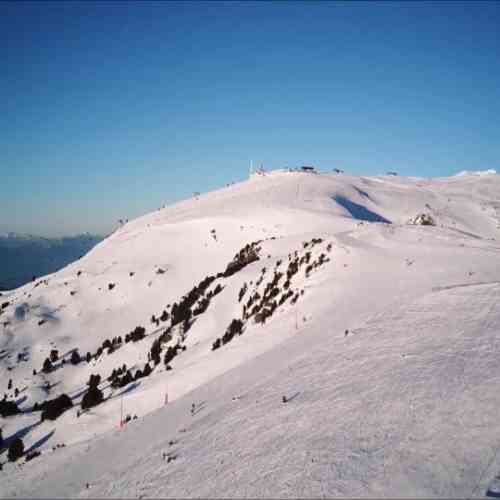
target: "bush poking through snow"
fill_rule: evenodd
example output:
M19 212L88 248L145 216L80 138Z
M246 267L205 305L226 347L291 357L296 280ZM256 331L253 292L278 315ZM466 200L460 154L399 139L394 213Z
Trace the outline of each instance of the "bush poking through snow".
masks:
M145 332L146 332L145 328L141 326L137 326L134 330L125 336L125 342L128 343L129 341L136 342L142 340L145 336Z
M1 417L5 417L15 415L21 412L18 407L16 402L12 401L8 401L5 399L1 400L0 401L0 415Z
M260 247L258 246L261 241L251 242L253 243L248 244L239 251L235 256L231 262L227 265L226 270L221 274L226 278L231 276L245 267L251 263L259 260L259 255Z
M433 218L430 214L422 213L421 213L412 218L408 219L408 224L413 225L433 226L437 225L436 224Z
M42 372L47 374L51 372L53 368L52 364L49 358L46 358L43 364L42 371Z
M87 409L95 406L102 402L103 398L103 392L96 387L89 389L85 394L82 399L81 406L82 409Z
M152 369L149 363L146 363L142 373L143 377L147 377L152 373Z
M28 462L37 457L41 455L41 452L37 450L34 450L26 454L25 461Z
M60 396L52 400L45 401L38 408L42 410L41 417L41 421L48 420L56 420L60 415L73 406L71 398L66 394L61 394Z
M233 319L228 327L221 340L223 345L231 341L235 335L241 335L243 332L243 328L244 324L242 320L238 319ZM214 348L215 342L212 347L212 350L214 350L220 346ZM220 340L217 338L216 342Z
M112 380L111 385L114 388L121 388L133 381L133 377L130 371L131 370L123 370L124 375L121 378L117 376L120 369L119 370L115 372L115 378Z
M91 374L87 383L88 386L91 387L96 387L100 384L101 380L101 376L99 374L93 375L95 374Z
M100 375L91 375L88 383L89 389L85 394L82 399L81 406L82 409L87 409L97 405L103 401L103 394L101 390L99 390L98 386L101 380Z
M165 355L164 359L164 363L166 366L177 356L178 352L181 348L179 344L175 346L169 346Z
M23 441L19 438L15 438L12 442L9 447L8 452L8 460L12 462L14 462L21 458L24 452L24 445Z
M245 282L239 292L238 297L238 302L242 302L241 301L246 293L246 292L248 288L247 283Z
M193 311L193 316L196 316L202 314L207 310L210 303L210 299L206 297L202 297Z
M155 340L152 345L150 352L151 359L152 359L155 365L155 366L161 363L161 343L160 339L155 339Z

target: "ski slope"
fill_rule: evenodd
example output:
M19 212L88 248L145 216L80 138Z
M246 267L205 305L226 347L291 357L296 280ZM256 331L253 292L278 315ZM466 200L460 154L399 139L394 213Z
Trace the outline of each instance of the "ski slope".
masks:
M386 176L372 177L275 171L182 202L129 222L76 262L41 280L4 294L0 299L10 302L1 315L0 370L6 393L9 377L21 391L17 399L24 413L0 420L4 438L22 436L26 448L43 453L29 462L4 463L0 493L1 497L333 497L483 497L500 469L500 425L497 421L498 383L500 263L500 180L496 174L429 179ZM153 341L166 330L168 323L152 324L151 320L207 276L220 274L241 248L259 240L259 258L229 277L218 277L209 288L222 287L184 335L174 329L171 344L180 343L186 347L172 362L170 372L161 362L150 375L116 390L103 380L104 402L76 418L89 375L99 373L105 379L116 366L143 367ZM284 272L294 256L323 262L307 272L305 263L289 281L297 301L285 300L262 325L252 317L245 319L243 333L214 351L211 344L222 335L233 318L243 318L242 305L256 291L262 295L274 272ZM94 352L105 339L128 333L138 325L146 327L146 338L75 366L67 363L44 375L39 370L52 347L68 357L73 349ZM68 393L75 405L54 421L40 422L40 413L31 411L34 403ZM407 225L408 220L420 213L430 213L437 226ZM119 428L122 404L125 413L139 417ZM249 286L240 302L239 294L244 284ZM277 285L284 294L284 276Z

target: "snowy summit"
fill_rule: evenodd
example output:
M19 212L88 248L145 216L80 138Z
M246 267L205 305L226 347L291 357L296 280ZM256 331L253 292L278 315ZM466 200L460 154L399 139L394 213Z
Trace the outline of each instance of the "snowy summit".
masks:
M498 173L495 169L487 169L489 170L477 171L467 171L467 170L459 172L456 176L473 175L483 176L486 175L493 175Z
M0 496L120 498L165 497L312 497L482 497L500 491L500 391L500 177L496 175L463 175L446 178L364 177L333 173L283 170L252 175L249 180L191 198L126 223L80 259L58 271L0 296L0 372L5 398L0 404L2 439Z

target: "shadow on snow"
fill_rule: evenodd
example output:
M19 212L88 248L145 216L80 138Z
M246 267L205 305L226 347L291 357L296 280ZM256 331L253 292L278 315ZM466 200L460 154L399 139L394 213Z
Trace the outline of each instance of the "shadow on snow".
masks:
M390 224L391 221L359 204L352 201L345 197L340 195L333 196L333 198L336 202L348 211L350 215L356 219L364 221L373 222L378 222Z

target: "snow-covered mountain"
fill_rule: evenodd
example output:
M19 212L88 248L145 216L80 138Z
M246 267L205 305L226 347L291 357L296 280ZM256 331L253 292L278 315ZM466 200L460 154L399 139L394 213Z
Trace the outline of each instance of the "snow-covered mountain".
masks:
M458 173L456 176L471 175L477 175L481 176L488 175L494 175L498 172L494 169L486 169L488 170L476 171L469 171L465 170Z
M462 176L434 179L275 171L179 203L127 223L77 261L56 272L1 296L0 374L7 400L15 401L23 412L0 420L5 442L0 496L5 497L394 497L475 497L493 493L495 476L500 472L500 365L500 175ZM65 393L73 405L54 420L44 419L34 406ZM11 464L5 450L19 436L24 444L24 457ZM83 398L99 400L100 390L104 401L85 410L81 408ZM121 426L122 414L132 419Z
M0 234L0 290L6 290L16 288L32 280L33 276L42 276L56 271L85 254L102 239L102 237L88 234L84 234L60 238L44 238L38 236L8 232L10 233Z

